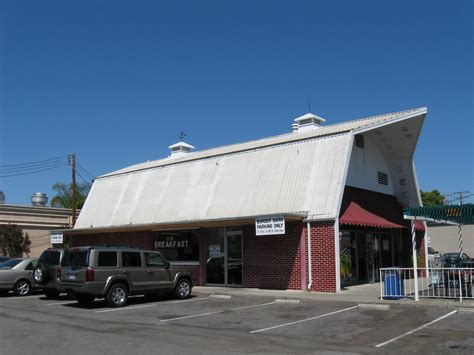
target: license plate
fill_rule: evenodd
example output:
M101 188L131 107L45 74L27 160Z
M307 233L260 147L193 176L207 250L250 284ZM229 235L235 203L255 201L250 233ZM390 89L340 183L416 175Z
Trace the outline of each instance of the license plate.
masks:
M69 280L75 280L76 279L76 275L74 274L69 274L68 277Z

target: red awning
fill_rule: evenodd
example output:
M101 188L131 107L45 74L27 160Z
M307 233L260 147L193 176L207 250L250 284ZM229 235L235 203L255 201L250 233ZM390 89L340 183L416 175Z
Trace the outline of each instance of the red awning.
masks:
M405 228L405 226L392 222L367 210L362 207L356 202L352 201L346 209L342 215L339 220L340 224L351 225L367 226L371 227L388 228Z

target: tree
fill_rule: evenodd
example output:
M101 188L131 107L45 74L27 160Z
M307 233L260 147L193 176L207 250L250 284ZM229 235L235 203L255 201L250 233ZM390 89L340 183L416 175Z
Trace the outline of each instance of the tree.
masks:
M7 255L11 257L21 257L24 253L28 255L30 251L31 240L29 238L28 234L23 235L22 229L15 224L10 224L6 225L0 225L0 248L3 255Z
M438 190L435 189L431 191L420 191L423 204L423 206L432 206L443 205L444 199L445 201L445 196L441 194Z
M58 182L53 185L53 190L56 194L51 201L51 207L72 209L72 184L67 184ZM91 185L87 183L81 184L76 184L76 190L77 194L76 201L76 208L81 209L84 204L91 187Z

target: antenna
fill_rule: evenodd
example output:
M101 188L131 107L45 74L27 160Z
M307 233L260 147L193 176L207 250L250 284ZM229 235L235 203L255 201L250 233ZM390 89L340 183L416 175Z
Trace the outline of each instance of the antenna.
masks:
M180 142L182 142L184 138L186 135L182 130L179 135Z
M308 100L308 113L312 112L311 111L311 103L309 98Z

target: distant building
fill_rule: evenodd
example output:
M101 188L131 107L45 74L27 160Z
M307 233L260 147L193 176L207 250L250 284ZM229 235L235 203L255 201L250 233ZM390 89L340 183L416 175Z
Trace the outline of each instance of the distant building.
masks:
M428 245L442 254L450 252L459 252L459 246L458 227L454 225L428 223ZM463 251L471 257L474 257L474 225L462 225L463 245Z
M25 232L29 235L31 242L31 249L29 254L32 258L39 256L43 250L52 246L50 242L50 231L53 230L71 228L71 209L45 207L40 205L46 203L47 199L44 194L37 193L32 196L32 203L38 204L35 206L28 206L0 204L0 224L16 224Z
M310 113L295 119L291 133L202 151L193 151L193 146L183 142L172 145L170 156L164 159L134 165L96 178L74 229L68 231L72 245L115 244L131 244L142 248L160 250L174 265L193 270L195 284L337 292L345 282L358 283L379 281L379 267L408 266L412 249L410 223L403 219L403 207L419 207L421 201L413 160L415 150L427 111L425 107L324 126L325 119ZM340 252L347 253L352 261L349 279L340 280ZM418 248L423 251L422 239L424 227L419 223Z

